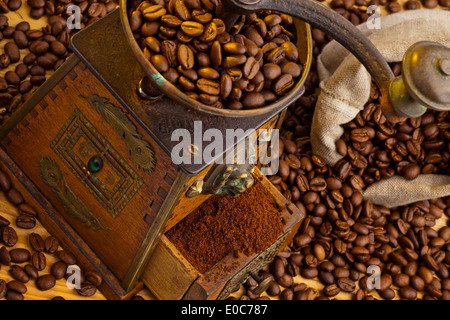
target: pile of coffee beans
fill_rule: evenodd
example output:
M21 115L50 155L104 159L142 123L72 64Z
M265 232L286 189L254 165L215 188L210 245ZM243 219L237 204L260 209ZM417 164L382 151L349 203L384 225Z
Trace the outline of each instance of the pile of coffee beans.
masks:
M4 297L9 300L23 300L27 289L26 284L32 281L39 290L44 291L52 289L55 285L57 280L70 277L75 271L67 267L76 265L77 261L73 254L65 250L61 250L58 239L51 235L44 238L32 230L36 224L37 213L35 209L25 202L20 192L12 186L11 180L4 171L0 170L0 191L4 192L9 202L18 208L19 214L16 219L15 224L18 228L30 230L27 241L31 250L24 248L15 248L18 241L18 234L9 220L4 217L0 216L0 266L9 267L9 274L14 279L8 282L0 278L0 299ZM97 288L102 282L101 274L93 270L81 270L81 287L75 290L81 296L92 296L97 292ZM50 267L50 273L41 274L47 267L47 255L54 255L58 260ZM64 299L58 295L55 299Z
M414 203L410 205L391 209L375 205L364 199L361 191L364 185L362 178L356 173L359 169L350 163L332 168L326 165L324 160L309 151L297 152L305 147L304 141L285 140L281 157L279 174L269 178L275 187L294 203L306 216L292 242L284 251L278 254L274 261L260 272L261 277L272 275L275 280L262 298L273 296L282 299L328 299L342 292L353 294L355 299L374 299L372 292L377 292L382 299L415 299L420 297L427 299L450 299L449 273L450 259L450 227L445 225L437 227L435 222L445 216L450 217L450 197ZM298 276L319 281L324 288L309 287L304 283L296 283L293 278ZM246 285L247 290L242 299L256 299L261 297L252 293L257 283L251 278ZM376 272L380 277L372 277Z
M232 295L230 299L255 299L312 300L352 298L359 300L390 299L450 299L450 228L443 220L450 215L450 197L418 202L405 206L393 208L375 205L362 196L363 189L381 179L386 179L394 175L401 175L408 179L415 179L419 173L450 174L448 166L449 160L450 122L449 113L430 111L418 118L395 124L389 123L382 115L379 106L380 94L376 86L372 84L370 99L357 117L345 126L343 136L337 143L337 149L344 158L333 167L328 166L322 158L312 154L310 140L311 125L318 94L319 80L316 64L316 59L321 50L331 39L318 29L312 29L314 44L311 71L305 85L306 92L297 102L290 106L280 133L280 166L278 174L270 177L272 184L288 199L294 202L306 216L290 245L277 255L273 262L258 272L261 279L270 275L275 279L263 295L254 294L252 290L259 284L253 278L249 278L239 296ZM363 10L368 4L382 4L377 0L368 1L332 0L331 7L355 24L365 21L369 17ZM397 76L400 72L400 63L394 63L390 66ZM404 9L413 9L417 3L413 0ZM383 1L386 6L395 2Z
M30 9L30 16L35 19L39 19L45 16L48 21L47 25L39 29L31 29L28 21L22 21L14 26L10 25L7 15L0 15L0 39L4 45L3 50L0 54L0 69L8 69L0 79L0 125L12 115L32 94L36 89L46 81L49 72L58 69L71 53L68 46L70 37L75 33L90 24L98 20L117 7L116 2L109 0L100 1L94 0L77 1L41 0L28 0L27 4ZM75 4L80 8L81 16L80 29L69 29L66 21L73 12L67 12L67 8ZM22 5L22 0L10 0L5 2L0 1L5 6L0 6L4 13L18 10Z
M396 174L404 176L407 180L413 180L420 174L450 174L449 164L450 160L450 114L446 112L428 111L422 116L415 118L411 118L395 125L387 122L380 109L378 100L379 96L377 90L372 90L372 94L369 102L353 121L345 125L345 132L342 138L337 143L340 154L346 157L344 161L349 161L354 166L360 169L359 173L366 184L370 184L383 178L388 178ZM394 73L400 73L401 63L393 64Z
M294 43L293 19L290 15L267 11L241 16L231 30L226 30L224 21L214 16L217 0L178 0L174 1L153 0L137 3L129 11L130 27L145 56L164 77L190 97L207 105L235 110L259 108L272 103L291 90L302 73L302 68L297 47Z

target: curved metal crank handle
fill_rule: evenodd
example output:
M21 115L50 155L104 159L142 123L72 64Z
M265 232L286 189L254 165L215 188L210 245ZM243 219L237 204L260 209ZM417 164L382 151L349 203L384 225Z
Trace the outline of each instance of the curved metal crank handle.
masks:
M378 86L382 95L381 106L386 118L392 122L398 122L403 120L407 117L417 117L423 114L427 108L442 111L450 110L450 49L440 44L429 42L423 42L415 44L407 51L403 60L402 77L396 78L382 55L369 39L364 36L352 23L328 7L314 0L222 0L217 9L218 16L224 20L228 28L232 27L240 15L265 10L272 10L285 13L308 23L312 26L323 31L342 45L348 50L363 64Z

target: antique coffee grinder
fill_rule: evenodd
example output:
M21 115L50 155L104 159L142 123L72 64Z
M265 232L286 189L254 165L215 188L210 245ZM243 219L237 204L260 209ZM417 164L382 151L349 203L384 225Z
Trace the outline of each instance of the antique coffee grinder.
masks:
M74 36L71 43L74 54L55 73L16 113L0 130L1 147L0 158L6 168L14 177L27 202L35 205L39 212L38 218L47 229L61 240L62 246L75 254L79 264L95 268L104 278L101 290L109 298L129 298L145 285L160 299L222 299L273 258L277 251L290 240L303 217L299 210L275 190L254 164L232 165L216 163L224 154L219 154L213 162L196 161L174 165L170 153L178 142L171 140L172 131L182 128L194 135L196 121L202 121L203 130L214 128L224 132L228 129L240 128L244 130L273 129L280 126L287 106L303 94L311 57L311 39L308 23L323 30L350 50L366 67L376 81L383 95L383 109L390 120L419 116L428 108L447 111L450 107L450 49L433 43L422 43L412 47L405 56L403 78L395 79L387 64L372 44L348 21L314 0L291 1L287 0L222 0L217 9L217 14L230 28L239 15L266 9L288 13L295 17L295 30L300 59L303 65L302 77L287 94L266 107L248 110L217 109L193 100L166 80L145 57L136 42L129 26L127 1L121 0L120 8ZM237 258L230 256L219 263L223 266L235 266L225 273L214 267L203 275L193 268L163 234L188 215L211 195L223 193L238 194L250 187L254 181L259 181L274 198L288 223L277 241L261 253ZM186 146L185 150L194 161L204 146L195 142ZM261 144L270 142L270 136L258 137ZM224 152L236 147L238 141L226 145ZM266 281L261 283L259 290L265 290Z
M218 109L195 103L161 76L147 72L154 68L143 60L129 31L129 23L119 16L127 10L125 1L122 7L76 34L70 41L74 53L13 117L1 129L1 160L16 180L17 187L39 211L39 220L48 231L59 239L64 248L73 252L82 269L95 269L104 277L100 290L108 299L130 298L145 285L160 299L208 299L224 298L249 276L271 260L282 245L291 238L303 217L299 210L279 193L260 172L254 162L241 164L215 163L244 140L254 131L265 128L265 134L257 137L259 147L270 143L272 131L281 124L283 111L304 92L304 84L309 68L312 47L309 26L299 20L294 26L303 73L291 91L270 106L248 110ZM277 204L287 223L278 240L262 252L249 256L243 255L237 259L230 256L221 261L223 273L216 267L202 275L188 263L164 234L213 194L240 194L257 182L261 183ZM201 123L201 133L213 128L223 134L223 153L208 161L201 154L209 142L196 139L196 123ZM172 132L181 128L193 138L182 150L193 160L177 164L172 161L171 152L181 142L172 140ZM227 142L226 130L238 128L246 133L236 141Z

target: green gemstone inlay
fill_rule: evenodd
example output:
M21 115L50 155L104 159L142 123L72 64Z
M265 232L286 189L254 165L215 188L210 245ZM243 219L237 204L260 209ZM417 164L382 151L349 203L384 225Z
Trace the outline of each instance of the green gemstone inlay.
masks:
M93 156L88 162L88 167L87 165L88 170L92 173L96 173L100 171L103 167L103 162L101 158L97 156Z

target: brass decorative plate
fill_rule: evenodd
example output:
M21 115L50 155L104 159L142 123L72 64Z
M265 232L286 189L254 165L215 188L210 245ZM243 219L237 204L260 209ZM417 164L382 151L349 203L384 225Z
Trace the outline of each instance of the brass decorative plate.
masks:
M115 218L119 214L140 188L143 183L141 179L138 175L126 162L112 146L93 126L87 118L83 115L79 109L75 109L50 146L54 151L64 162L106 210ZM102 164L101 170L94 173L89 170L88 163L94 156L101 160Z

